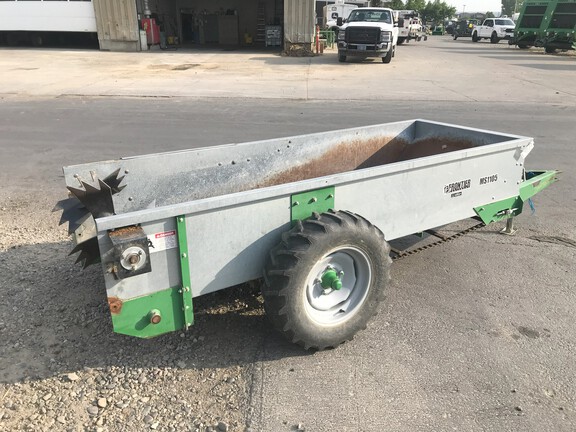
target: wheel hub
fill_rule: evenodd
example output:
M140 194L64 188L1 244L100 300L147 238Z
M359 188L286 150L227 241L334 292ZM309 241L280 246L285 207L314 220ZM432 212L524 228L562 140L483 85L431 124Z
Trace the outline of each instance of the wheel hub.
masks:
M311 318L322 324L335 324L347 319L356 312L366 296L370 285L371 277L371 267L365 254L354 248L344 248L329 254L316 263L309 274L306 290L306 296L305 303L307 312Z

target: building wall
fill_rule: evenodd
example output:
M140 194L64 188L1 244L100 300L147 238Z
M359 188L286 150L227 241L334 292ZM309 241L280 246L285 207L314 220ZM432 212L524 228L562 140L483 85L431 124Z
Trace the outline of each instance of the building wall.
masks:
M140 48L139 35L139 26L137 18L136 5L135 0L93 0L94 7L96 15L96 20L100 50L123 51L138 51Z
M293 46L309 49L314 39L315 11L315 0L284 0L282 11L282 2L278 0L149 0L148 4L152 13L157 15L163 25L163 29L167 36L177 36L183 40L181 13L200 15L204 13L211 14L224 14L229 9L237 11L238 19L239 43L244 45L244 34L249 32L256 41L258 12L259 2L265 3L266 19L266 24L279 24L284 26L284 47L286 52L290 53ZM138 50L139 45L138 22L137 18L141 17L144 11L144 0L93 0L98 26L98 32L101 49L108 50Z
M286 0L284 3L284 18L285 50L290 51L292 45L298 46L310 47L314 39L315 11L315 0Z

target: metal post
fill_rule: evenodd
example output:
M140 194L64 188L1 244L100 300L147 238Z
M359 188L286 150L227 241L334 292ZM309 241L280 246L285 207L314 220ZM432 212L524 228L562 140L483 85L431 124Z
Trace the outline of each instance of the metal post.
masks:
M501 231L502 234L510 235L514 235L517 231L514 227L514 216L511 216L507 219L506 223L506 227L502 230ZM514 211L510 210L505 211L508 215L512 215Z

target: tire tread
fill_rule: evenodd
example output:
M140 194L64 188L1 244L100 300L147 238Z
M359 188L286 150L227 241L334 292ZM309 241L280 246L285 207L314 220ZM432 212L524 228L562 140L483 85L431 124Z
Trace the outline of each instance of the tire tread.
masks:
M368 230L375 234L382 244L385 255L384 263L373 263L381 266L386 285L390 279L389 267L392 261L389 256L390 249L383 233L365 218L357 214L347 211L336 211L332 210L325 213L312 215L310 219L298 222L290 231L283 233L281 242L270 251L269 258L264 271L264 279L265 283L262 290L265 311L275 328L279 331L289 340L307 350L311 349L322 350L335 347L354 338L354 334L347 334L343 340L333 343L313 343L298 335L295 326L286 310L286 298L291 288L291 281L296 275L296 268L301 259L312 246L319 241L320 237L347 226L357 229ZM385 294L383 289L376 289L375 300L378 305L384 298ZM363 322L361 329L366 329L367 325ZM370 318L378 311L375 309Z

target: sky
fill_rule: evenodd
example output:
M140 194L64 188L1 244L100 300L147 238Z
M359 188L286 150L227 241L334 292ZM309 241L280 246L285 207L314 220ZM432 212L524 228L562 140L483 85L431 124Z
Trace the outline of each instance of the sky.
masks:
M484 12L491 11L493 12L500 11L501 7L501 0L445 0L447 4L456 7L457 12ZM465 4L465 11L464 9Z

